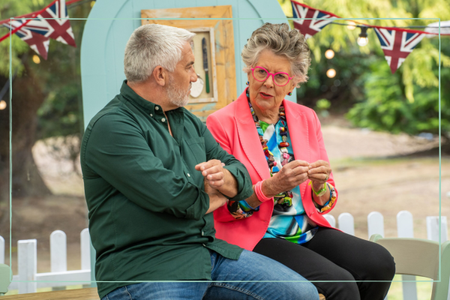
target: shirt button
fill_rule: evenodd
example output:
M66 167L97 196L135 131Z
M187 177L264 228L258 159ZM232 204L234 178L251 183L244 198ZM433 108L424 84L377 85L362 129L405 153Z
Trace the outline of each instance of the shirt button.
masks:
M202 229L201 234L203 237L204 235L204 231Z
M187 177L191 177L191 174L187 173L187 175L186 173Z
M161 121L164 122L167 120L164 118L162 118Z
M159 106L155 106L155 110L159 110Z
M205 244L201 244L205 247L207 246Z
M150 117L153 117L153 114L150 114Z

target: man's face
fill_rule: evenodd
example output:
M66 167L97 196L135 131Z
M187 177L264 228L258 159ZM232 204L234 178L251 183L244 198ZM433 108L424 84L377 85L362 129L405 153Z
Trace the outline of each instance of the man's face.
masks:
M167 90L167 94L169 98L170 103L178 107L183 107L188 103L189 99L190 91L191 87L191 83L197 81L197 76L194 69L194 62L195 58L191 48L190 44L186 42L182 50L182 58L178 63L173 73L169 73L169 82Z

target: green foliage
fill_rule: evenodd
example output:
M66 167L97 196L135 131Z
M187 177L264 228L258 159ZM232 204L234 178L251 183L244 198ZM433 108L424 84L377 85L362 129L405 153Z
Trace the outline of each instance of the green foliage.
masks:
M387 64L372 64L369 71L365 76L365 83L366 99L355 105L349 112L347 116L356 126L369 128L375 130L381 130L396 133L404 132L413 135L423 132L429 132L435 134L439 134L439 91L436 87L419 86L415 86L414 94L414 98L411 102L407 99L405 88L401 81L401 72L392 75ZM441 124L443 133L450 132L450 88L443 85L441 103ZM441 74L441 81L446 82L450 81L450 68L443 68Z
M316 109L320 111L322 110L326 110L330 108L331 104L327 99L321 99L317 101L316 105Z
M51 39L47 61L42 58L40 64L33 63L31 59L36 53L23 41L15 35L12 36L12 72L18 72L18 76L28 76L23 71L23 67L26 63L32 72L39 75L36 83L47 98L37 112L38 119L37 138L45 138L55 136L80 135L83 130L83 123L81 89L81 76L79 63L81 39L85 21L70 20L77 45L77 49ZM38 0L6 0L6 6L0 10L0 15L2 19L30 13L39 10L48 5L50 1ZM90 9L90 2L69 9L69 16L73 18L86 17ZM0 55L0 74L9 77L9 55ZM10 39L0 42L0 50L9 54L9 47ZM4 27L0 27L0 34L5 35L9 31ZM0 80L0 84L5 83Z
M442 36L442 53L439 52L438 39L425 37L403 63L395 74L391 74L375 32L369 29L369 44L365 47L359 47L356 42L360 29L350 30L345 26L330 24L308 41L314 58L310 72L310 79L298 94L302 97L315 97L319 99L325 97L332 102L332 107L340 107L332 101L346 102L350 104L357 102L347 115L354 125L379 130L416 134L424 131L438 134L439 124L439 81L438 66L441 61L442 132L447 135L450 129L447 119L450 119L450 92L446 84L450 79L449 69L450 65L450 38ZM355 1L345 0L333 1L310 0L306 1L297 0L312 7L330 12L347 19L338 19L333 22L343 24L353 20L364 24L386 26L399 26L426 25L450 18L450 7L447 0L421 0L409 1L405 0ZM326 91L337 78L348 88L343 91L339 90L333 94ZM289 18L293 15L289 0L278 0ZM323 51L332 48L337 54L332 60L322 59ZM323 75L331 66L337 71L336 79L330 80ZM336 93L347 95L338 97ZM317 89L315 93L310 89Z
M9 76L10 68L10 58L11 56L12 73L16 73L21 74L23 70L23 65L19 57L29 51L29 46L14 34L12 37L8 38L0 43L0 75L7 77ZM2 20L18 16L27 14L42 8L43 4L43 0L21 0L19 1L3 0L0 9L0 20ZM3 26L0 26L0 37L1 37L8 33L9 29ZM9 51L11 47L12 51Z

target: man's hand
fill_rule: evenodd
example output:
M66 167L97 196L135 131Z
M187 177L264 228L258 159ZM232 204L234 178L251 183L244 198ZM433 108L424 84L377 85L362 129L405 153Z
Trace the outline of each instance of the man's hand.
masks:
M207 180L205 177L204 184L205 188L205 192L209 195L210 200L210 204L209 208L205 214L211 213L212 212L223 205L229 200L216 189L207 184Z
M206 162L201 163L195 166L196 170L201 172L205 179L205 189L206 187L206 183L212 187L216 189L220 189L223 185L225 183L224 178L224 170L223 168L224 164L219 160L214 159Z
M204 177L205 181L205 187L208 185L213 188L218 190L224 195L230 198L232 198L236 196L238 192L237 187L237 182L233 175L225 168L222 168L226 165L219 160L214 159L206 162L201 163L195 166L195 169L201 172Z

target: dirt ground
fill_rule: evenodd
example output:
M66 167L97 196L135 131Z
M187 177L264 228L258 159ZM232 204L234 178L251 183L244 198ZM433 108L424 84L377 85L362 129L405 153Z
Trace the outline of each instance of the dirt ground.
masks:
M339 193L338 206L330 213L337 219L341 213L348 212L354 216L355 222L356 236L368 239L367 216L372 210L382 213L384 217L386 236L397 236L396 214L404 209L413 213L415 237L426 238L426 217L439 215L439 200L442 200L442 216L450 216L449 198L446 193L450 191L450 157L443 157L441 172L441 195L439 195L439 158L436 151L423 151L435 147L438 142L436 138L429 140L422 138L413 138L406 135L393 135L352 128L340 118L324 119L322 130L326 147L328 152ZM50 272L49 251L49 236L53 230L62 230L67 234L68 250L68 270L80 269L80 231L87 227L87 211L84 199L82 178L77 172L73 172L72 163L66 159L49 154L43 142L37 142L33 150L35 159L44 178L54 195L43 199L12 199L12 244L13 272L17 274L17 239L38 239L38 272ZM5 238L6 248L6 263L9 263L9 218L4 218L0 228L0 235ZM9 210L8 206L3 205L2 210Z

